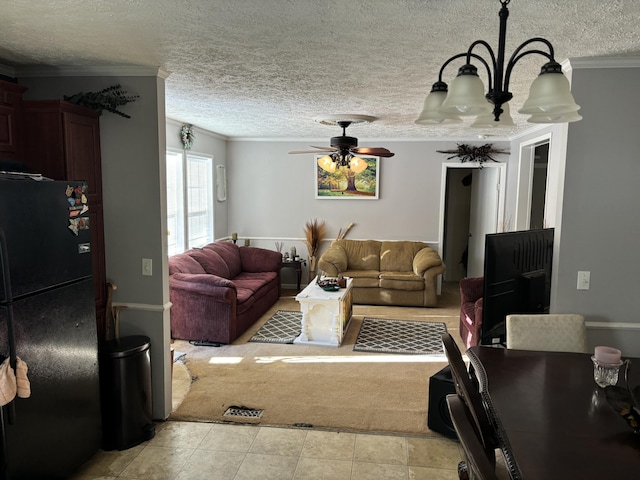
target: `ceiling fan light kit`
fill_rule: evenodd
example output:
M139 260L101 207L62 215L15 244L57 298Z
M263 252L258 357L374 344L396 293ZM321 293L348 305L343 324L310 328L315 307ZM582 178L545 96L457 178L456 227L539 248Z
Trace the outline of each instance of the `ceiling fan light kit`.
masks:
M330 147L311 146L314 150L290 151L289 154L314 153L320 153L325 152L326 154L319 158L317 162L319 167L330 173L334 173L338 168L347 167L353 172L358 174L367 168L367 162L357 155L368 155L382 157L391 157L395 155L386 148L378 147L358 147L358 140L357 138L346 135L346 128L355 123L368 123L374 121L376 117L365 115L331 115L333 116L321 117L314 119L319 123L326 125L337 125L342 128L342 135L330 138Z
M577 113L580 107L576 104L570 90L569 82L564 75L560 64L555 61L553 45L547 40L540 37L531 38L520 44L513 53L505 66L505 52L507 21L509 13L507 6L511 0L499 0L501 4L499 15L500 21L498 51L496 55L488 43L482 40L473 42L466 53L457 54L447 60L440 69L438 81L434 83L430 92L425 100L423 109L415 123L420 124L436 124L461 123L456 120L463 116L479 116L472 126L487 127L489 122L493 121L495 126L513 126L513 121L509 114L508 103L512 98L512 94L509 90L509 83L512 70L516 63L525 56L533 54L540 55L547 58L548 62L544 64L539 75L531 85L529 95L523 106L518 112L522 114L531 115L527 122L534 123L562 123L578 121L583 118ZM453 61L462 57L466 57L466 63L459 69L458 74L452 82L450 88L442 80L444 68ZM478 74L477 67L472 64L472 58L483 64L487 71L488 87L486 95L484 85ZM485 47L492 61L488 62L472 50L479 45ZM526 49L533 43L540 43L547 47L548 52L534 48Z

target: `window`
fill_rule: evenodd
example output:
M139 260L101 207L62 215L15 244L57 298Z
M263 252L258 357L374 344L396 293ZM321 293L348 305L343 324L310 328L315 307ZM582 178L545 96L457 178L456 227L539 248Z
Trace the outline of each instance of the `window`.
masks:
M200 247L213 241L213 158L210 156L193 154L188 152L167 151L166 156L167 182L167 217L168 239L168 254L173 255L194 247Z

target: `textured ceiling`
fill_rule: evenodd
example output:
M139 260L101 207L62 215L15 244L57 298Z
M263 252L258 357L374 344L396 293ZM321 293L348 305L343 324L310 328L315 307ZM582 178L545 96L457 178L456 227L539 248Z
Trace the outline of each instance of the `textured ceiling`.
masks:
M318 124L313 118L325 115L348 113L378 116L374 123L351 126L347 133L368 138L416 138L475 135L488 132L468 128L468 123L451 127L435 127L413 124L432 83L436 81L441 64L450 56L465 51L473 41L481 38L497 49L499 0L58 0L1 0L0 31L0 64L16 69L27 66L157 66L169 73L166 83L166 115L230 137L291 138L329 137L340 133L339 128ZM514 0L509 4L510 14L507 35L507 57L522 42L531 37L543 36L553 43L557 62L571 58L614 55L633 56L640 55L640 2L633 0ZM542 56L530 56L516 65L513 73L511 110L518 127L499 133L508 137L532 126L515 112L524 102L529 86L544 61ZM448 83L455 75L458 64L452 64L443 72Z

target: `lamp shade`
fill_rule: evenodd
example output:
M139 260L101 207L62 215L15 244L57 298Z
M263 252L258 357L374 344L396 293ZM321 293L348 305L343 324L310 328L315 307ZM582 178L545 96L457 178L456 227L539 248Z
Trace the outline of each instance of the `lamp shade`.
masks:
M576 104L570 89L569 83L563 72L553 72L547 73L543 72L535 79L530 88L529 96L518 113L535 115L538 114L568 112L576 112L581 107Z
M526 120L530 123L543 124L566 123L575 122L581 120L583 117L576 112L578 111L573 111L569 112L549 113L541 114L537 114L533 115Z
M466 65L460 68L458 76L451 83L447 97L440 108L440 112L465 116L473 116L487 113L492 110L485 97L484 86L477 74L477 69L470 65Z
M368 167L367 162L363 159L359 157L355 156L353 156L350 160L350 169L355 173L359 173L363 171Z
M330 173L334 173L336 169L337 165L333 158L329 155L324 155L318 159L318 163L319 167L326 171Z
M457 115L448 113L440 112L439 109L447 96L447 91L445 90L436 91L432 90L425 99L423 109L420 115L415 121L416 124L452 124L461 123L462 119Z
M504 103L501 107L503 111L497 122L493 113L493 112L486 114L479 115L470 126L476 128L490 128L505 127L516 126L511 116L509 103Z

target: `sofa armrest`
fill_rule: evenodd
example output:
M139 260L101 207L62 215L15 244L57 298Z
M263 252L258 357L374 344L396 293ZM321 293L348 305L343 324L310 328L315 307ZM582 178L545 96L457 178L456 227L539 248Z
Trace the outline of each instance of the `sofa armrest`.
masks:
M195 274L177 273L170 276L170 289L174 294L178 294L196 295L204 297L208 297L215 301L227 303L235 303L237 296L236 286L232 281L212 274Z
M332 277L337 277L342 272L347 271L348 262L347 253L343 247L334 244L329 247L321 256L318 262L318 268L326 273L327 276Z
M460 294L462 303L469 302L475 302L479 299L483 298L484 281L484 277L467 277L460 280Z
M418 251L415 256L413 262L413 270L416 275L423 276L425 272L431 268L435 267L442 266L443 263L441 258L437 252L429 246Z
M475 302L474 307L475 316L474 318L475 322L478 326L482 324L483 312L483 297L481 297ZM479 327L478 330L479 332Z
M282 254L278 252L271 250L255 247L245 247L243 246L239 248L242 270L246 272L269 272L267 271L279 272L282 265Z

